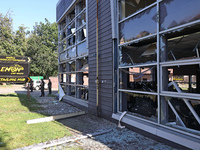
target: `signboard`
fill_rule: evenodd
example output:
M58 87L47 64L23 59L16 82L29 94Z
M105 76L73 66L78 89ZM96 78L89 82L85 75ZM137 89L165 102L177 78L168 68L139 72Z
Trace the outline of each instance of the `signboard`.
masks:
M29 69L28 64L17 64L11 63L7 63L5 64L0 64L0 76L28 76L29 74Z
M0 82L18 82L16 83L23 82L24 82L28 79L25 77L0 77Z
M16 62L21 63L28 63L32 60L28 57L21 57L15 56L17 57L13 56L0 56L0 63L18 63Z
M0 82L25 82L27 77L28 77L29 73L29 67L30 61L31 61L29 57L24 57L6 56L0 56Z
M173 81L183 81L184 79L184 77L182 76L173 76Z

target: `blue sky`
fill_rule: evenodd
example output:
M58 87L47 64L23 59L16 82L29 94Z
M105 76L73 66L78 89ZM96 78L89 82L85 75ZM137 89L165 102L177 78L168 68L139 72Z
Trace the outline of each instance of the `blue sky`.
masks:
M0 0L0 13L3 13L4 16L8 10L12 11L13 25L14 30L17 30L20 25L22 24L26 27L29 27L28 31L29 30L33 30L33 26L35 25L35 22L44 22L46 17L51 23L56 22L56 5L58 1L59 0Z

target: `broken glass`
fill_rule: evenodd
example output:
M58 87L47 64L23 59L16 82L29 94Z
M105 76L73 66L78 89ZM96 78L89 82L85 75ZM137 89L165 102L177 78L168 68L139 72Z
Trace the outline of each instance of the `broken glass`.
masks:
M88 72L88 58L86 57L82 57L84 58L77 59L76 64L76 71L83 72Z
M147 63L145 64L154 63L157 61L157 47L156 43L150 43L145 45L144 46L142 42L140 43L134 43L127 46L124 46L120 47L120 58L119 65L122 66L127 66L141 64ZM152 39L154 41L155 39L156 38Z
M76 20L77 18L76 22L76 26L77 28L81 27L81 26L86 24L86 15L84 11L83 13L78 16L77 16Z
M199 10L200 1L198 0L165 0L160 3L160 30L162 31L168 29L194 21L200 19L200 8Z
M76 56L76 47L72 47L74 48L70 48L68 51L68 58L70 59L74 59Z
M62 43L62 50L65 50L67 45L66 44L66 40L64 40L60 43Z
M74 33L75 31L75 21L74 21L69 25L67 27L67 31L66 29L67 35L68 37L69 35Z
M181 34L181 33L176 37L172 36L174 37L167 38L172 34L162 34L160 42L162 56L161 54L161 61L170 61L181 60L190 59L199 58L200 44L200 32L195 32L197 33L179 35Z
M77 5L77 10L76 8L77 11L76 12L77 14L81 12L86 6L85 0L81 0Z
M156 7L152 7L131 18L124 21L119 24L119 40L120 44L121 44L137 39L150 35L156 33L157 29L156 16Z
M62 28L63 30L66 25L66 20L64 19L59 25L59 29L61 32Z
M83 41L86 37L86 27L83 27L83 28L77 31L77 43Z
M75 32L74 34L70 36L67 40L67 43L68 47L75 45L75 40L76 36L75 38Z
M59 55L59 60L60 62L68 60L67 59L67 51L64 52Z
M85 87L80 86L76 87L76 94L77 98L84 100L88 100L88 88L86 87Z
M61 65L61 72L66 72L66 64L65 63Z
M84 42L82 43L77 45L77 53L78 57L79 57L83 56L87 54L87 49L86 42Z
M63 64L60 64L59 70L60 68L60 70L58 71L63 72Z
M121 20L129 16L134 13L139 11L144 8L152 4L153 3L157 1L155 0L121 0L119 1L120 15L120 20Z
M146 119L156 122L157 122L157 107L158 109L157 102L157 96L155 95L140 94L128 92L120 92L120 96L121 100L120 101L122 102L121 110L119 111L128 111L128 113L133 115L136 116Z
M75 17L75 8L73 8L71 12L67 15L67 23L70 23Z
M58 45L58 52L62 52L63 51L62 46L62 44L60 42Z
M156 92L157 90L157 75L156 66L151 66L147 67L143 67L125 68L120 68L120 89L134 90L143 91L152 92Z
M63 91L64 91L65 95L66 94L66 90L67 92L66 87L63 83L61 86Z
M71 70L69 71L74 72L75 70L75 61L70 61L72 62L69 62Z
M163 67L163 70L167 70L168 74L168 75L162 77L166 79L164 80L162 80L164 87L167 87L166 90L169 91L183 93L200 93L200 79L199 81L200 75L200 64L195 64L197 65L180 65L168 67ZM164 88L163 90L165 90Z
M75 97L75 86L71 86L70 84L69 89L69 95Z
M165 124L175 128L179 127L180 130L180 126L183 129L188 128L200 131L200 124L198 119L200 115L200 101L194 100L185 99L166 96L164 97L162 96L161 98L165 100L161 105L166 101L168 106L166 110L162 109L164 107L161 107L161 112L166 114L167 120L165 123Z

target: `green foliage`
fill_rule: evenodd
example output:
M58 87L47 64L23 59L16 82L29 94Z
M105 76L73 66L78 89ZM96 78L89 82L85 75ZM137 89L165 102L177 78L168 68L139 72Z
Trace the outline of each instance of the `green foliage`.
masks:
M30 31L26 31L27 28L23 26L19 26L17 31L13 32L12 26L13 22L11 15L12 14L8 11L6 15L4 17L4 15L0 13L0 55L15 56L26 56L31 57L32 61L31 60L30 75L34 76L35 75L40 75L45 77L46 78L57 75L58 71L57 56L58 36L57 24L55 23L50 23L45 17L45 23L41 22L40 23L36 23L34 27L34 29L30 34Z
M10 12L6 12L8 13L4 16L1 12L0 15L0 55L4 55L8 54L9 55L13 55L14 52L13 39L12 22L11 14Z
M15 33L14 40L14 44L15 48L18 53L18 55L22 56L25 55L26 51L27 51L26 36L27 35L25 30L27 29L27 28L23 26L19 26L18 28L19 28Z
M57 51L56 53L58 43L58 39L57 35L58 33L57 28L57 24L55 23L51 24L47 19L45 19L45 23L40 22L39 24L36 23L34 27L34 30L29 37L27 41L27 46L28 52L27 50L26 56L27 56L31 57L32 61L31 62L31 74L34 75L40 75L45 77L57 75L57 70L58 72L57 65L58 67L57 60Z

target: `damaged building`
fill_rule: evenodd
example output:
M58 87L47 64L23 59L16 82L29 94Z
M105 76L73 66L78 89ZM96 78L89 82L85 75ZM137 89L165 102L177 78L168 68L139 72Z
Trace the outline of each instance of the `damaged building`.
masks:
M136 131L155 138L173 143L185 147L193 149L199 149L200 145L200 60L199 56L200 48L200 0L95 0L59 0L56 7L59 43L58 47L59 77L59 82L66 95L63 97L63 101L81 108L106 119L118 121L123 113L124 115L121 122Z

